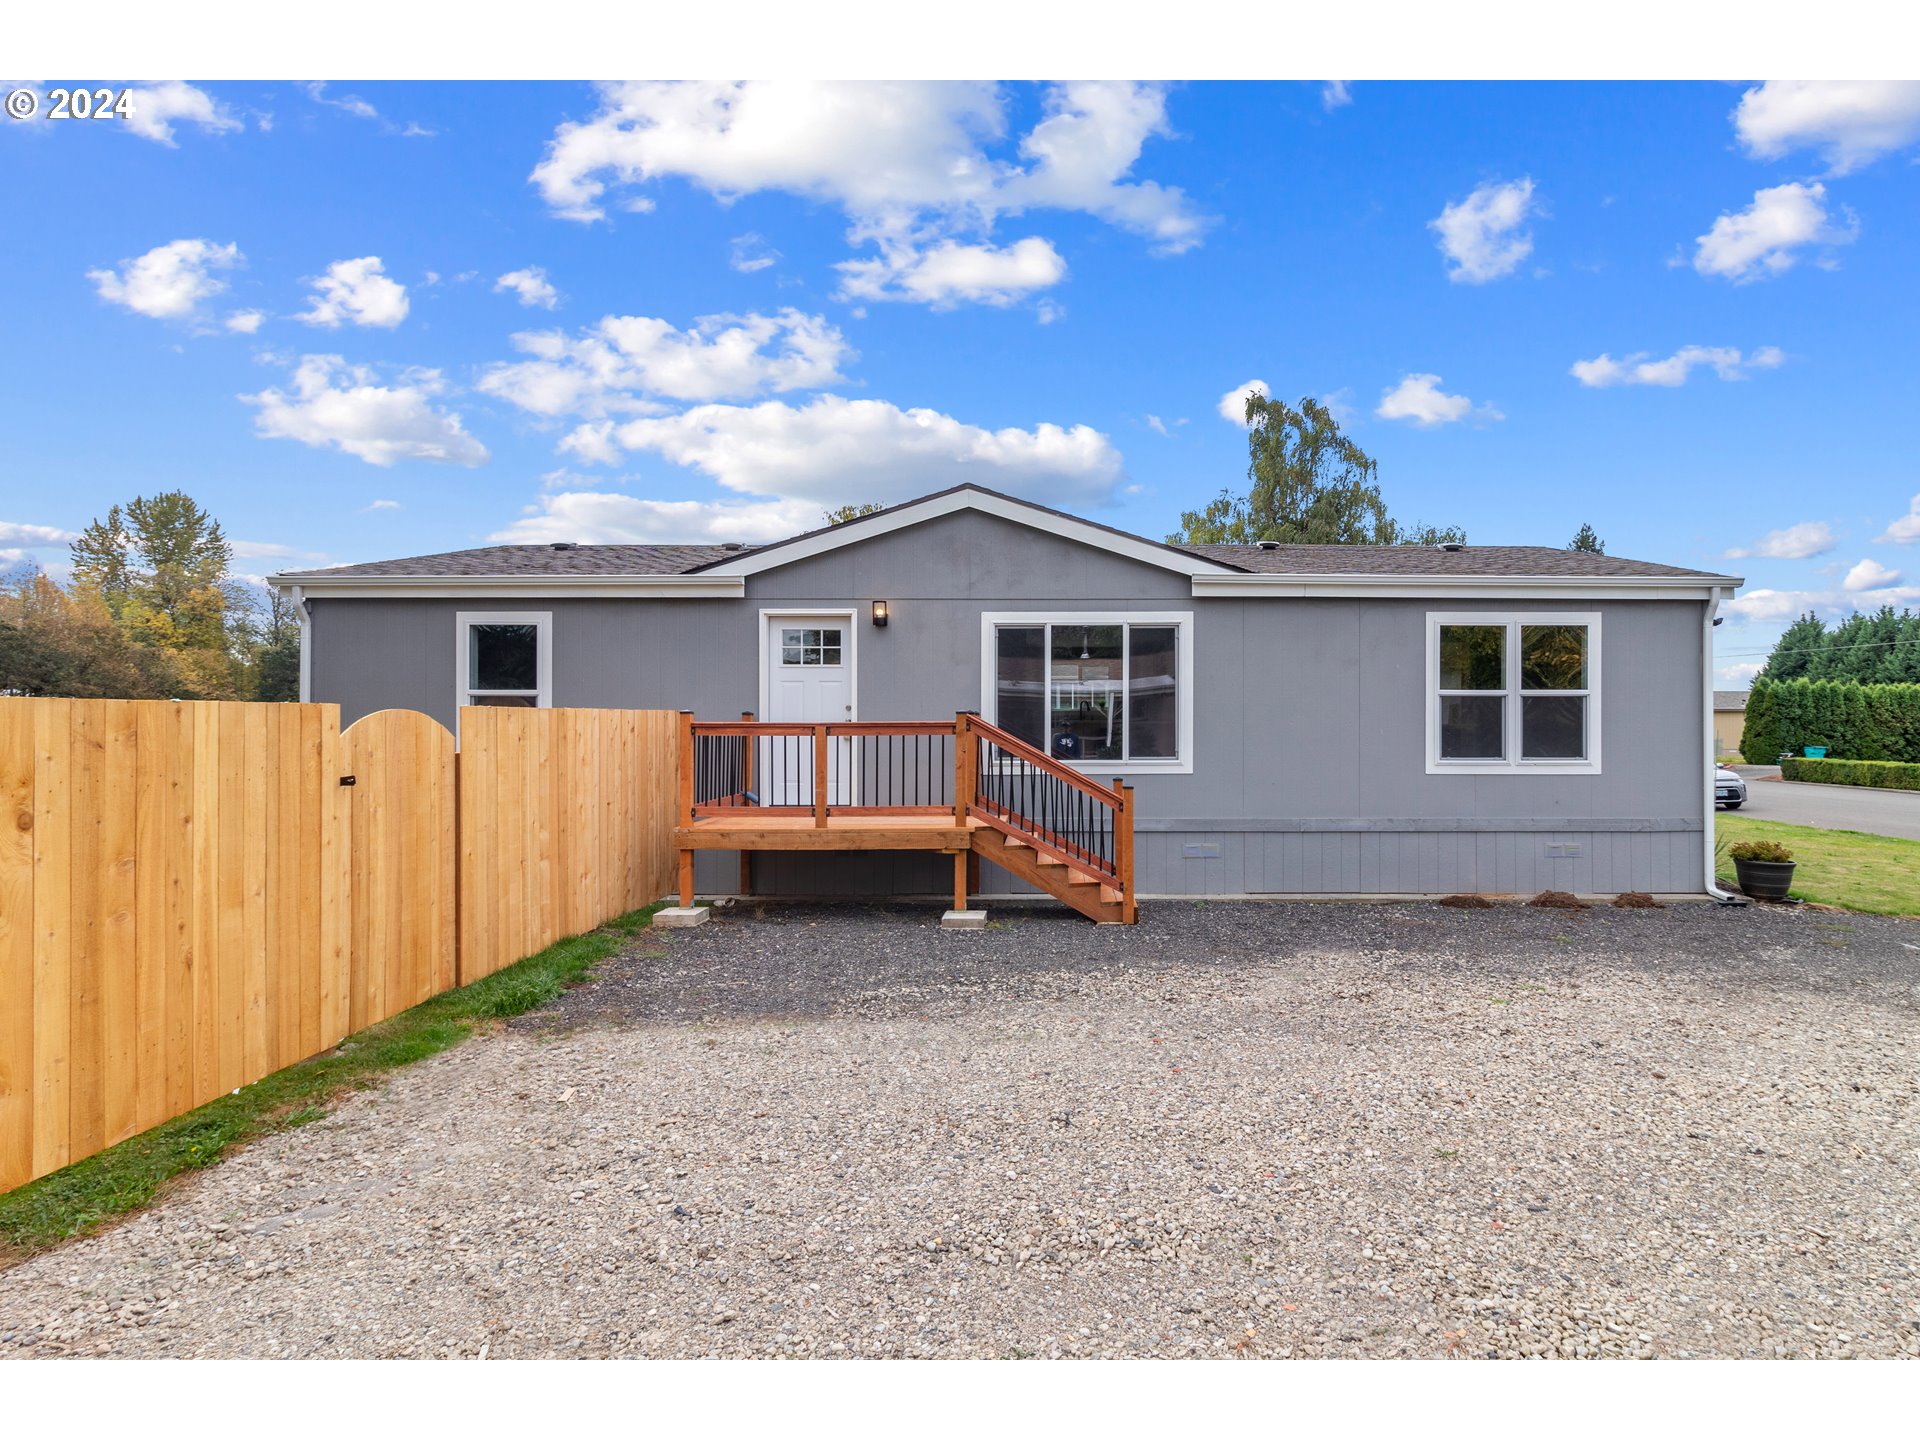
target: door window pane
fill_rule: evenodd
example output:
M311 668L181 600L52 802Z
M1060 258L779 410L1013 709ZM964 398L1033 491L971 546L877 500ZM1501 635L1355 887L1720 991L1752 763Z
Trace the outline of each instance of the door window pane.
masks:
M1439 689L1444 690L1482 690L1497 691L1506 689L1505 651L1506 627L1502 625L1442 625L1440 629Z
M1037 626L1007 626L996 629L996 714L999 727L1041 749L1047 747L1046 704L1045 628Z
M1585 696L1522 696L1522 754L1524 759L1582 759L1585 755L1585 723L1588 700Z
M484 691L537 691L537 626L530 624L498 624L479 623L469 626L469 683L472 689Z
M1587 629L1584 625L1523 625L1521 629L1522 668L1521 686L1522 690L1583 690L1588 688Z
M783 628L781 636L781 664L791 666L839 666L842 662L842 633L841 629Z
M1117 625L1057 625L1052 628L1049 751L1059 758L1073 760L1114 760L1124 757L1123 626Z
M1129 679L1126 720L1130 730L1128 758L1176 758L1177 690L1176 659L1176 628L1135 626L1129 628Z
M1504 759L1503 729L1504 696L1463 695L1440 697L1441 721L1440 754L1443 759Z

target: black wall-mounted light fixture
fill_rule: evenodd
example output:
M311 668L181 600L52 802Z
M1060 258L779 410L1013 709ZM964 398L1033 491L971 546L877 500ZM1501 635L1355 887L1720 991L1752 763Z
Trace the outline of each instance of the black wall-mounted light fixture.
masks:
M889 622L890 614L888 601L882 600L874 600L871 607L871 616L872 624L878 628L885 628Z

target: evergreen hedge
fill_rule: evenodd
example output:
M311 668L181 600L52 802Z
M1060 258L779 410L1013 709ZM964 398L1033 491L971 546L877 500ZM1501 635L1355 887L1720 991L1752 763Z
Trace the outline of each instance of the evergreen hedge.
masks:
M1858 761L1835 759L1791 758L1782 763L1782 776L1787 780L1911 790L1920 790L1920 764L1889 761Z
M1804 679L1779 682L1756 679L1746 706L1741 752L1747 763L1771 763L1784 752L1798 753L1809 745L1826 747L1830 758L1854 761L1888 761L1920 765L1920 684L1874 684Z

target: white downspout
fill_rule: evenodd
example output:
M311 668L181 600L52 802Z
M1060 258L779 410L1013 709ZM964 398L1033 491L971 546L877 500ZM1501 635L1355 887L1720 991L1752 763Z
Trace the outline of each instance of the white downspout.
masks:
M1713 632L1722 592L1714 588L1706 605L1703 622L1702 673L1703 752L1705 777L1703 791L1703 853L1704 887L1707 894L1721 905L1745 906L1746 898L1723 890L1717 885L1716 864L1716 765L1713 696Z
M301 587L295 586L291 588L292 601L300 636L299 687L298 695L301 703L310 703L312 695L311 672L310 616Z

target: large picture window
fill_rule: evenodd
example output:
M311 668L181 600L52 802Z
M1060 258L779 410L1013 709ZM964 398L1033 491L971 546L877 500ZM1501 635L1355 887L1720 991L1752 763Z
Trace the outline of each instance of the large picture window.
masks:
M1600 769L1598 693L1600 618L1597 614L1512 615L1467 613L1428 616L1428 773L1489 774L1522 772L1595 773Z
M551 703L551 612L462 612L457 615L457 706L550 707Z
M986 615L982 713L988 720L1060 760L1095 771L1182 771L1190 769L1191 692L1191 615L1133 614Z

